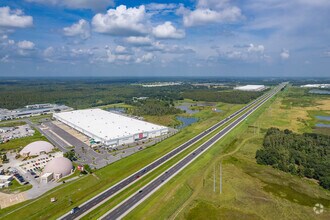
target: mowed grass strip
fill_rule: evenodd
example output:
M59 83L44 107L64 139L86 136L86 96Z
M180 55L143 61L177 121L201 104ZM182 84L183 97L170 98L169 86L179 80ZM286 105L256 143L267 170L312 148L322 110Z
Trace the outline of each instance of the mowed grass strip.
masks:
M158 144L148 148L107 166L95 172L94 175L89 175L84 178L80 178L75 181L61 185L61 188L56 188L39 199L32 201L22 208L17 208L17 205L13 208L9 207L0 211L0 217L7 219L15 218L36 219L54 219L69 211L72 208L79 205L118 182L122 179L135 172L161 156L167 153L181 144L185 142L202 131L241 108L241 105L234 105L230 112L226 112L221 118L217 115L188 127L174 136L169 138ZM50 198L57 197L57 203L50 203ZM15 211L7 215L5 215L11 211Z

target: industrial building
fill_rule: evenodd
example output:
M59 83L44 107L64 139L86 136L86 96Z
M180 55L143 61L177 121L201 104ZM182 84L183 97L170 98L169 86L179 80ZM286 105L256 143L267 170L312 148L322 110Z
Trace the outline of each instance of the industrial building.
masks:
M132 143L136 141L159 136L167 134L169 130L167 127L157 125L118 114L99 109L88 109L84 110L79 110L52 114L54 118L95 140L95 142L99 142L107 146L114 147L120 145Z
M234 88L235 90L246 91L262 91L266 89L266 88L268 88L263 85L247 85L243 86L238 86Z
M46 103L48 104L42 104L28 105L23 108L12 110L4 109L0 109L0 121L4 120L8 120L33 116L44 114L47 114L55 112L59 112L64 111L71 110L73 109L69 107L64 105L52 104Z

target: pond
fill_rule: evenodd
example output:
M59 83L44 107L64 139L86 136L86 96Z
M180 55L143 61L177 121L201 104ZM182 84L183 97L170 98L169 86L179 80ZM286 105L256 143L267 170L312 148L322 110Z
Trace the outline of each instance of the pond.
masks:
M188 117L178 116L175 118L181 122L181 125L180 125L175 128L179 129L182 129L198 121L198 119L193 117Z
M326 128L330 128L330 124L323 124L319 123L315 125L317 126L316 127Z
M313 89L309 91L309 93L316 94L325 94L330 95L330 91L328 90L321 90L317 89Z
M330 116L316 116L317 119L326 121L330 121Z
M192 105L188 103L182 103L182 105L176 106L176 108L181 110L184 111L189 114L193 114L199 112L199 110L193 110L189 108L192 106Z
M126 108L118 107L113 107L105 109L110 112L113 112L126 113L127 109Z

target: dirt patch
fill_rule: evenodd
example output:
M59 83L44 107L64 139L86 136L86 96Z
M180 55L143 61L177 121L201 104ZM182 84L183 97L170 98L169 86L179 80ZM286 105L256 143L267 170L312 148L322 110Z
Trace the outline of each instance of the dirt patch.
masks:
M2 209L19 203L27 200L24 192L16 194L8 194L0 192L0 208Z

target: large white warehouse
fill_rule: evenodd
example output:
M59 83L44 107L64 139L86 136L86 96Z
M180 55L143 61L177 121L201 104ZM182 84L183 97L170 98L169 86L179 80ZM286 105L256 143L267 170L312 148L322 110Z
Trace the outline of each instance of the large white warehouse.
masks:
M103 110L99 109L88 109L84 110L79 110L67 112L58 113L54 113L53 116L56 119L64 123L89 137L95 140L104 144L112 147L124 144L128 144L138 140L160 136L168 133L168 128L132 118L121 115Z
M266 89L267 88L263 85L246 85L244 86L238 86L234 88L235 90L248 91L262 91Z

